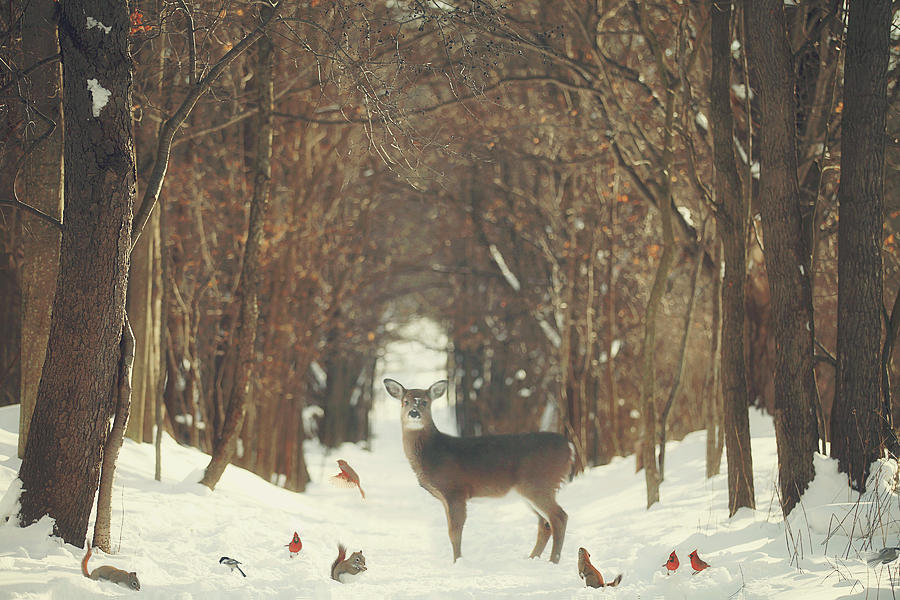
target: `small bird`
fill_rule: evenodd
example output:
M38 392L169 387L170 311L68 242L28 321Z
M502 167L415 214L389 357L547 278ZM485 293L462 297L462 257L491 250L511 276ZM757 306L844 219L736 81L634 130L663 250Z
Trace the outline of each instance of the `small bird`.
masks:
M241 563L235 559L226 556L222 556L219 560L219 563L230 567L232 572L236 569L240 572L242 576L246 577L246 575L239 566Z
M289 548L290 553L290 557L293 557L299 553L302 548L302 543L300 539L299 534L295 531L292 539L290 543L285 546Z
M680 564L677 556L675 551L673 550L670 554L667 562L663 565L667 570L667 575L677 570Z
M709 567L710 565L699 557L696 549L689 554L691 565L694 570L694 574L698 573L703 570Z
M359 476L351 466L343 459L338 459L337 462L341 472L331 477L333 483L338 486L347 487L355 487L359 489L362 499L365 499L365 494L360 484Z
M867 563L870 567L874 567L880 564L887 564L897 559L900 552L900 547L886 547L875 553L870 553L867 558Z

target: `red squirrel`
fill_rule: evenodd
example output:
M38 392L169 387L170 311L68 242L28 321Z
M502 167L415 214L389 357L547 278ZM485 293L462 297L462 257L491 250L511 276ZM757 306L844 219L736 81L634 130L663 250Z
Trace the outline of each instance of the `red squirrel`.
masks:
M140 591L140 584L136 572L130 572L107 565L99 566L89 573L88 570L88 562L92 554L90 542L87 542L87 550L81 564L83 575L88 578L95 580L105 580L130 589L136 591Z
M581 547L578 552L578 568L579 576L585 580L586 586L595 588L604 587L611 587L616 586L621 582L622 576L620 573L613 581L605 584L603 578L598 570L594 567L590 561L590 556L588 552L585 548Z
M367 569L362 551L355 552L346 558L346 547L342 544L338 544L338 555L332 564L331 569L331 578L341 583L346 583L353 576Z

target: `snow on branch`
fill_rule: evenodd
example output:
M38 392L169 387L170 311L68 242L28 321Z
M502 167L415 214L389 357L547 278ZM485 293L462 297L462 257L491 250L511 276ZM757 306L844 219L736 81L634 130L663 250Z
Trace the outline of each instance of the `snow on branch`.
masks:
M521 286L519 280L509 268L503 256L499 250L494 244L489 244L489 250L492 257L509 285L516 291L520 291Z

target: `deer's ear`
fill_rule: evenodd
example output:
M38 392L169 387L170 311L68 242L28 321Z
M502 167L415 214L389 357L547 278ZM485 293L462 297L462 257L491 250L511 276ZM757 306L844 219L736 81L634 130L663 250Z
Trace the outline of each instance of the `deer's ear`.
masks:
M429 388L428 393L429 397L434 400L443 396L447 389L448 385L448 380L442 380L435 383Z
M401 384L394 380L386 378L383 382L389 395L398 399L402 399L405 390Z

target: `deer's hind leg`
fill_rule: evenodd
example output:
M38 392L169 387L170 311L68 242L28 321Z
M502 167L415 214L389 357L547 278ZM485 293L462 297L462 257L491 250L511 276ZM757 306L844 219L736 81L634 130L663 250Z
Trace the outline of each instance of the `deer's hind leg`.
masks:
M545 548L548 541L551 535L551 527L549 522L545 519L535 509L538 519L538 527L536 543L530 555L530 558L540 557Z
M550 494L543 492L519 488L519 493L525 497L531 505L532 509L539 515L540 521L537 543L532 553L532 557L540 555L547 543L547 536L552 534L553 540L550 561L555 563L559 562L565 534L568 516L555 500L555 493ZM544 523L549 523L549 534L544 527Z

